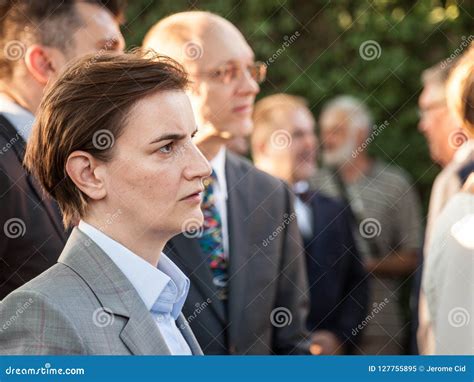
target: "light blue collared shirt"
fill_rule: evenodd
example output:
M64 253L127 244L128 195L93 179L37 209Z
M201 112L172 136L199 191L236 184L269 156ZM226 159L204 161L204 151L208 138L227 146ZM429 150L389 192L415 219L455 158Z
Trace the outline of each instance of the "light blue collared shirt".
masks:
M176 320L180 314L189 291L190 281L174 263L162 253L157 268L153 266L137 255L96 228L81 220L78 227L81 231L92 239L111 259L124 274L134 287L152 315L172 354L177 355L193 355L186 341L176 325Z
M4 115L8 120L15 128L24 141L27 142L32 129L33 124L35 119L34 115L30 112L17 104L2 94L0 94L0 113Z

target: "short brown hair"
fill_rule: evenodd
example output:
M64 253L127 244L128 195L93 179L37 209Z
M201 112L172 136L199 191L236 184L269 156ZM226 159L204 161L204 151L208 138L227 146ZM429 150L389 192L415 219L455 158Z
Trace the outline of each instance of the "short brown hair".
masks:
M21 50L25 49L28 44L35 43L50 46L66 51L72 44L71 40L75 31L82 25L82 21L77 12L75 6L78 0L0 0L0 78L6 78L12 74L14 62L21 56ZM101 6L110 11L119 22L122 20L125 6L125 0L81 0L84 2Z
M185 90L188 84L187 74L180 64L170 58L145 51L135 50L125 54L106 53L99 56L91 54L79 59L61 74L54 84L48 88L41 103L25 155L25 165L37 178L43 187L58 203L63 214L64 225L67 227L78 218L84 216L87 205L87 198L66 174L66 164L70 153L79 150L84 151L103 161L110 160L113 150L113 143L121 134L132 106L148 95L170 90Z
M448 85L448 91L449 95L448 100L448 104L450 108L461 123L463 128L474 138L474 43L469 50L462 56L457 65L453 70L449 78Z

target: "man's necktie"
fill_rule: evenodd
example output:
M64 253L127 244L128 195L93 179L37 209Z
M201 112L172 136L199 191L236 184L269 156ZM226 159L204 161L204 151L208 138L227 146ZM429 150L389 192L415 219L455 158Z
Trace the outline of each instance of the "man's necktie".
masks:
M211 177L207 178L204 182L206 188L203 195L202 209L204 217L204 221L202 235L198 238L201 249L208 258L213 278L213 282L218 291L218 298L221 300L227 300L227 294L228 275L227 271L228 265L224 252L222 225L221 217L217 208L214 191L214 187L217 180L215 172L213 171Z

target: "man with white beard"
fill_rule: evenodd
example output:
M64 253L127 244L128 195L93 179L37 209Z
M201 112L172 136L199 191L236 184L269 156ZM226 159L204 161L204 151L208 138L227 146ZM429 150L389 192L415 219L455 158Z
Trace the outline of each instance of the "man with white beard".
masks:
M363 338L360 350L361 354L404 354L406 338L398 300L401 281L415 271L417 264L417 253L421 244L421 227L420 204L412 183L406 173L394 166L370 157L366 151L368 145L390 125L387 121L373 130L370 114L365 105L352 96L339 96L324 106L320 116L320 127L324 167L318 171L313 181L313 186L327 194L345 199L350 204L358 229L355 235L359 251L363 254L367 270L371 275L371 288L372 300L369 306L374 308Z

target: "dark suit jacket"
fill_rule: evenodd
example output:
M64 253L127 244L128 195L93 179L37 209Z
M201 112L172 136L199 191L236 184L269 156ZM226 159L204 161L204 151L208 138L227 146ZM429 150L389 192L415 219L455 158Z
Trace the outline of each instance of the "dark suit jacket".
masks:
M325 329L335 333L345 345L346 350L350 351L353 344L357 342L358 332L354 337L353 332L366 316L368 307L368 278L360 257L356 249L351 229L351 218L350 212L342 202L315 192L309 199L308 205L310 205L313 213L313 237L304 239L311 299L311 307L307 322L307 326L310 331Z
M229 268L229 295L227 312L222 301L217 299L207 258L200 248L197 239L189 239L182 234L170 240L164 252L191 278L191 287L183 311L205 354L299 354L308 352L308 345L305 341L304 323L307 315L307 284L302 244L293 210L291 193L284 183L258 170L248 161L232 153L226 152L226 176L228 191Z
M67 238L56 203L46 196L35 179L27 173L22 164L25 148L25 142L10 122L0 114L0 265L0 299L55 264L65 244Z

